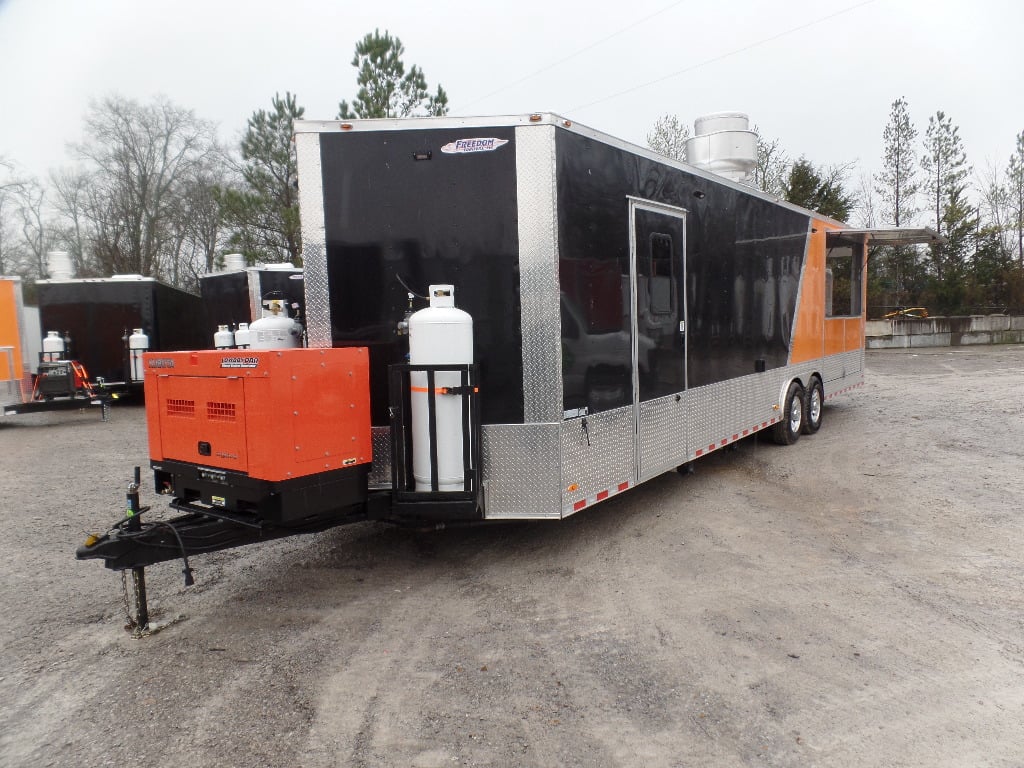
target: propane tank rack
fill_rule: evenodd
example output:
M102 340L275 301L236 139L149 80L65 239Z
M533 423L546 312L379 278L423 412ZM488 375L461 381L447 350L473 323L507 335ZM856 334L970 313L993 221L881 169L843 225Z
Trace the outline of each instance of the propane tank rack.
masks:
M479 374L477 364L407 364L390 365L390 406L392 490L392 505L395 518L414 517L418 519L477 520L483 518L481 493L482 485L481 436ZM461 441L461 490L442 490L438 405L438 398L460 397L461 407L455 434ZM413 422L416 418L412 402L413 393L425 396L427 434L429 438L429 448L417 464L413 446ZM438 386L437 373L459 373L459 384L455 386ZM424 373L426 387L413 385L413 373Z

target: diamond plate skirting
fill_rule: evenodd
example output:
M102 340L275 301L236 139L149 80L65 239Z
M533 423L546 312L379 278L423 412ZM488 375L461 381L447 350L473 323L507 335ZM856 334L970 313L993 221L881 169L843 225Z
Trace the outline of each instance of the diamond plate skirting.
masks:
M482 437L485 516L489 519L514 518L558 518L560 514L559 496L560 478L559 443L559 424L526 424L522 425L484 425Z
M330 324L329 290L327 277L326 244L323 198L323 181L319 133L300 133L295 136L298 168L300 210L308 347L330 347L332 343Z
M518 211L518 227L523 367L524 421L528 423L550 423L562 421L562 386L557 237L555 159L555 130L553 126L519 126L515 132Z
M686 461L688 442L688 421L686 417L688 405L688 393L681 393L678 401L674 395L647 402L641 403L639 431L640 439L640 479L644 480L654 477L679 465Z
M635 482L633 407L625 407L586 417L586 430L581 418L566 421L561 426L561 445L562 485L561 489L562 511L564 515L572 514L574 505L581 499L590 498L601 492L625 482Z
M858 374L863 371L864 351L859 349L853 351L827 356L822 360L822 371L823 379L826 384L826 391L837 388L827 386L830 382L839 382L851 374Z

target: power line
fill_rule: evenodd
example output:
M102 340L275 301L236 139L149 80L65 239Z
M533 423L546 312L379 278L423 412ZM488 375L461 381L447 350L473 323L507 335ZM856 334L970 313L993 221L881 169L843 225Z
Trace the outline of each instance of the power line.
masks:
M683 74L747 51L799 31L804 30L876 2L876 0L865 0L865 1L812 21L795 27L734 50L689 66L675 72L588 103L568 109L565 114L571 114L676 77Z
M463 112L470 107L520 84L562 64L648 21L653 18L666 12L685 2L685 0L678 0L672 4L641 19L628 26L618 30L611 34L529 74L513 82L499 88L460 107L456 112Z

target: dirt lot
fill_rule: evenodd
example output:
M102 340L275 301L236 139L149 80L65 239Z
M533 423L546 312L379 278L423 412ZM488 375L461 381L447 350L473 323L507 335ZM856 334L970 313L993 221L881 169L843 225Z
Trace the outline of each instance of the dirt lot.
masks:
M10 417L0 421L3 557L0 563L0 765L5 766L748 766L1022 766L1024 750L1024 346L869 352L867 386L828 405L823 430L787 449L751 440L699 462L692 477L671 473L562 523L535 523L421 534L369 523L194 559L198 585L185 589L176 562L148 569L151 603L157 618L186 617L158 634L137 641L124 633L119 577L96 562L76 563L72 553L88 532L103 530L119 513L131 467L146 460L142 410L119 406L107 425L95 413Z

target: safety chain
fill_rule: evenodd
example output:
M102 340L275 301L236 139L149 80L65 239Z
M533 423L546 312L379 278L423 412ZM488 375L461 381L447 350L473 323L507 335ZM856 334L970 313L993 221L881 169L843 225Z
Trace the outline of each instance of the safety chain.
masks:
M121 581L123 605L126 620L125 631L134 632L138 630L137 622L131 614L129 597L127 585L127 570L121 570Z

